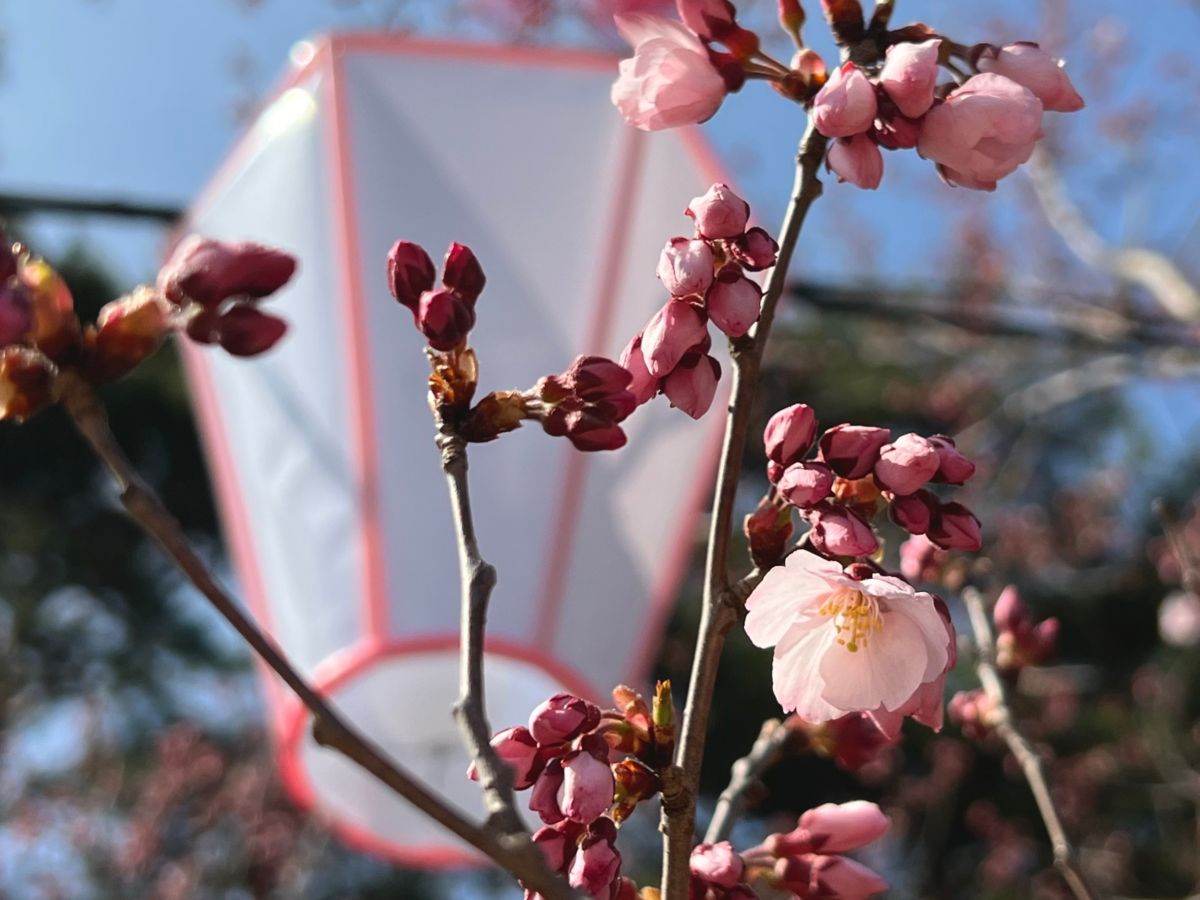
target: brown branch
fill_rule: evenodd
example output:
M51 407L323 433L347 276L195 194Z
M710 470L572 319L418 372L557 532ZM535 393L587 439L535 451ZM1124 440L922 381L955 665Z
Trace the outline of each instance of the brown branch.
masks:
M415 807L547 897L570 898L570 892L561 880L549 874L539 852L535 866L527 844L468 820L380 750L338 714L318 692L299 674L272 640L264 635L231 597L192 548L181 527L150 488L145 485L112 434L103 404L87 380L67 369L58 376L55 387L57 399L113 479L126 512L167 555L198 590L300 700L313 716L313 736L319 744L343 754Z
M1200 291L1172 260L1162 253L1143 247L1111 247L1087 220L1082 212L1070 199L1048 153L1040 148L1033 155L1025 169L1048 222L1063 239L1070 250L1084 263L1125 283L1139 285L1146 289L1168 313L1182 320L1195 321L1200 318Z
M734 824L745 807L747 793L759 783L764 774L782 759L790 741L795 737L795 731L790 722L773 719L765 721L756 740L747 755L737 760L731 768L731 779L727 787L722 791L704 839L708 843L716 843L727 839Z
M808 209L823 190L818 174L827 142L810 123L800 144L794 186L779 237L779 257L766 282L759 322L747 336L730 342L733 370L732 400L728 410L724 439L718 468L708 542L701 620L675 765L679 771L668 779L671 790L664 784L661 829L664 833L662 892L664 900L685 900L688 892L688 862L694 837L696 796L715 681L725 637L736 622L741 601L732 591L727 568L733 510L762 358L795 245Z
M454 706L454 712L481 786L490 825L511 841L514 852L520 852L529 868L542 870L542 880L552 880L558 883L557 896L571 896L569 889L547 866L544 854L534 845L515 805L513 770L500 759L490 743L492 731L485 710L484 649L488 606L497 578L495 568L481 558L472 515L467 473L468 467L465 441L442 420L439 424L437 441L450 495L460 564L461 600L459 697Z
M989 723L1005 743L1019 765L1030 788L1051 842L1055 866L1077 900L1094 900L1095 896L1088 884L1076 859L1075 851L1067 836L1050 791L1041 758L1017 728L1008 703L1006 689L995 665L995 642L982 597L978 590L968 587L961 594L970 616L977 651L976 673L993 708L992 718Z

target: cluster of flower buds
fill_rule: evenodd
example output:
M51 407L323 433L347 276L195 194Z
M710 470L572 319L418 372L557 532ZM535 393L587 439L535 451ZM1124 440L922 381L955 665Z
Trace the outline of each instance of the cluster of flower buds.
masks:
M698 419L710 408L720 376L720 364L709 353L712 341L707 327L709 320L731 338L743 337L758 319L761 302L761 287L746 274L774 266L779 246L762 227L748 227L749 205L726 185L717 182L703 195L693 199L685 212L695 221L695 236L669 238L661 254L656 273L672 296L622 352L621 363L632 375L630 389L639 405L662 392L675 407Z
M232 355L250 357L267 351L283 337L287 329L285 321L259 309L259 302L280 289L291 279L296 269L296 259L283 251L248 242L222 242L193 235L181 242L158 276L158 290L172 308L173 315L182 318L186 335L200 344L218 344ZM115 320L130 326L149 323L153 318L145 309L155 301L151 293L135 293L118 312ZM105 319L103 311L97 324L102 331Z
M638 405L630 389L632 376L625 368L606 358L597 356L580 356L562 375L550 375L540 379L528 396L526 407L541 423L545 431L552 436L566 436L577 449L588 451L618 449L626 443L626 436L620 424Z
M975 466L958 451L952 439L941 435L928 438L906 433L892 442L889 429L841 423L817 437L819 424L811 407L797 403L774 414L763 431L768 477L774 487L777 515L773 522L768 511L770 500L746 521L752 552L769 557L785 539L790 520L785 518L788 506L798 509L811 525L809 541L816 551L829 556L870 556L880 547L871 521L886 504L894 521L908 532L923 535L940 548L975 551L981 547L980 521L961 503L941 501L924 486L931 483L962 485L974 472ZM818 450L814 459L807 458L814 447Z
M527 727L517 726L500 731L490 741L497 754L513 771L516 790L532 789L528 805L546 824L533 835L554 870L566 876L570 884L594 897L621 898L637 896L631 881L619 877L621 858L615 844L618 826L639 803L655 796L660 788L656 767L670 761L674 739L674 722L669 683L661 683L651 705L630 688L620 686L612 692L616 708L603 711L584 699L564 693L552 696L532 712ZM467 775L477 778L473 764Z
M918 42L903 40L888 46L883 64L872 72L848 61L838 68L812 100L812 119L818 131L832 140L826 162L839 179L870 190L879 186L884 171L881 147L889 150L913 148L936 164L940 175L950 184L981 190L994 190L998 181L1028 160L1042 134L1042 111L1076 111L1084 105L1060 64L1034 44L979 45L959 55L952 44L932 35ZM959 85L938 85L939 64L958 54L976 73Z
M435 287L436 271L432 260L422 247L409 241L398 240L387 255L387 271L388 285L393 297L413 314L415 325L435 351L450 352L463 344L476 321L475 304L486 283L485 275L474 253L464 245L455 242L450 245L443 261L441 287Z
M1031 615L1015 587L1008 585L999 595L993 611L993 617L996 629L996 663L999 670L1007 676L1016 676L1025 665L1037 665L1047 662L1055 653L1060 624L1057 618L1049 618L1035 624Z
M764 870L769 883L804 900L811 898L866 898L888 890L888 884L871 869L842 854L874 842L888 830L890 821L877 805L866 801L852 801L841 804L827 803L805 812L799 819L797 827L790 832L772 834L760 845L744 853L743 860L748 868Z
M974 689L969 691L961 691L956 693L947 704L947 713L951 721L960 728L965 736L972 740L982 740L991 734L996 722L997 706L983 689Z
M704 121L717 111L727 93L741 88L747 74L768 80L782 96L810 105L813 124L831 143L825 163L841 180L874 190L883 176L883 150L916 148L949 184L993 191L997 182L1028 160L1041 134L1044 111L1074 112L1084 105L1060 63L1031 42L963 47L918 24L895 31L877 28L876 43L887 48L882 62L871 65L847 61L828 75L822 57L804 45L799 33L806 17L798 0L781 0L780 24L799 47L789 67L760 52L759 37L737 25L734 6L726 0L676 0L681 22L643 13L616 15L618 29L634 48L633 58L623 61L612 91L613 102L631 124L648 131ZM868 34L859 0L823 0L827 16L840 44L857 43ZM956 80L938 84L941 64L945 64ZM972 72L963 79L953 58ZM730 53L715 52L713 42L724 44Z
M228 244L192 237L184 241L159 275L158 289L142 286L102 307L94 324L83 329L75 312L73 297L65 282L48 263L9 241L0 231L0 419L24 420L52 400L53 384L60 370L70 369L95 384L121 378L157 349L168 332L182 324L189 336L204 343L218 343L230 353L246 357L265 351L281 338L286 328L284 322L257 309L256 302L286 284L295 270L295 259L284 253L250 243Z

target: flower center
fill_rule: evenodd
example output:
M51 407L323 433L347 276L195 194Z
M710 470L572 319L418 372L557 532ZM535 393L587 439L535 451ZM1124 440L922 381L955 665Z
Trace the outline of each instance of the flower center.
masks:
M883 631L883 621L878 600L859 591L843 587L830 594L819 609L820 614L832 617L834 626L838 632L837 643L852 652L856 652L867 644L871 635Z

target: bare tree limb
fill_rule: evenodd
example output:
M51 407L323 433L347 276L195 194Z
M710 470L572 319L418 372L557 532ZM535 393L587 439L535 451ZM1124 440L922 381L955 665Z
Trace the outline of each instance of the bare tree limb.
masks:
M130 517L151 537L204 597L293 692L313 716L313 734L318 743L344 755L418 809L547 897L565 899L573 896L564 882L549 872L540 853L526 840L521 843L466 818L385 754L349 723L300 675L273 641L261 632L218 581L191 546L180 525L140 477L113 436L100 398L86 379L67 369L58 376L55 387L57 399L116 483L121 502Z
M543 853L533 843L516 807L512 769L500 759L490 743L492 730L487 718L485 704L484 657L487 613L491 595L497 581L496 569L481 558L472 515L467 473L468 466L465 442L442 420L439 424L437 440L451 501L459 558L461 586L461 609L459 697L454 707L454 713L475 766L476 776L482 789L489 825L506 838L513 853L519 853L528 869L541 870L540 879L557 882L556 896L573 896L566 884L549 869Z
M789 743L796 735L790 720L771 719L763 723L759 734L747 755L738 759L731 768L731 779L727 787L722 791L704 839L708 843L716 843L727 839L734 824L744 809L747 793L758 784L765 773L782 759Z
M1059 234L1072 252L1083 262L1124 282L1144 287L1168 313L1180 319L1194 321L1200 318L1200 292L1175 263L1162 253L1142 247L1116 248L1109 245L1087 220L1083 213L1070 199L1048 153L1040 147L1034 153L1025 169L1034 189L1035 194L1050 224Z
M701 619L674 770L664 779L662 829L664 836L662 894L665 900L687 900L689 878L688 862L694 837L696 797L714 687L725 637L736 622L742 599L732 588L727 568L734 504L762 358L795 245L808 210L823 190L818 175L827 141L810 122L799 148L795 181L780 234L778 259L767 280L758 324L747 336L730 342L734 367L732 393L717 476L708 542Z
M1030 788L1051 842L1055 866L1077 900L1094 900L1095 896L1077 862L1075 851L1067 836L1049 788L1041 758L1017 728L1008 703L1006 690L995 665L995 642L982 596L976 588L966 587L961 594L969 614L977 650L975 671L993 708L993 716L989 723L1005 743L1019 765Z

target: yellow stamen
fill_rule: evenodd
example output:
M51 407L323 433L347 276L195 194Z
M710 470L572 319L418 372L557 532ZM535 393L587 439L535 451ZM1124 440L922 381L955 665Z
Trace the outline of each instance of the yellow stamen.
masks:
M862 647L866 647L871 634L883 631L883 622L877 599L850 588L841 588L829 595L818 611L822 614L832 617L834 626L838 632L837 643L852 652L856 652Z

